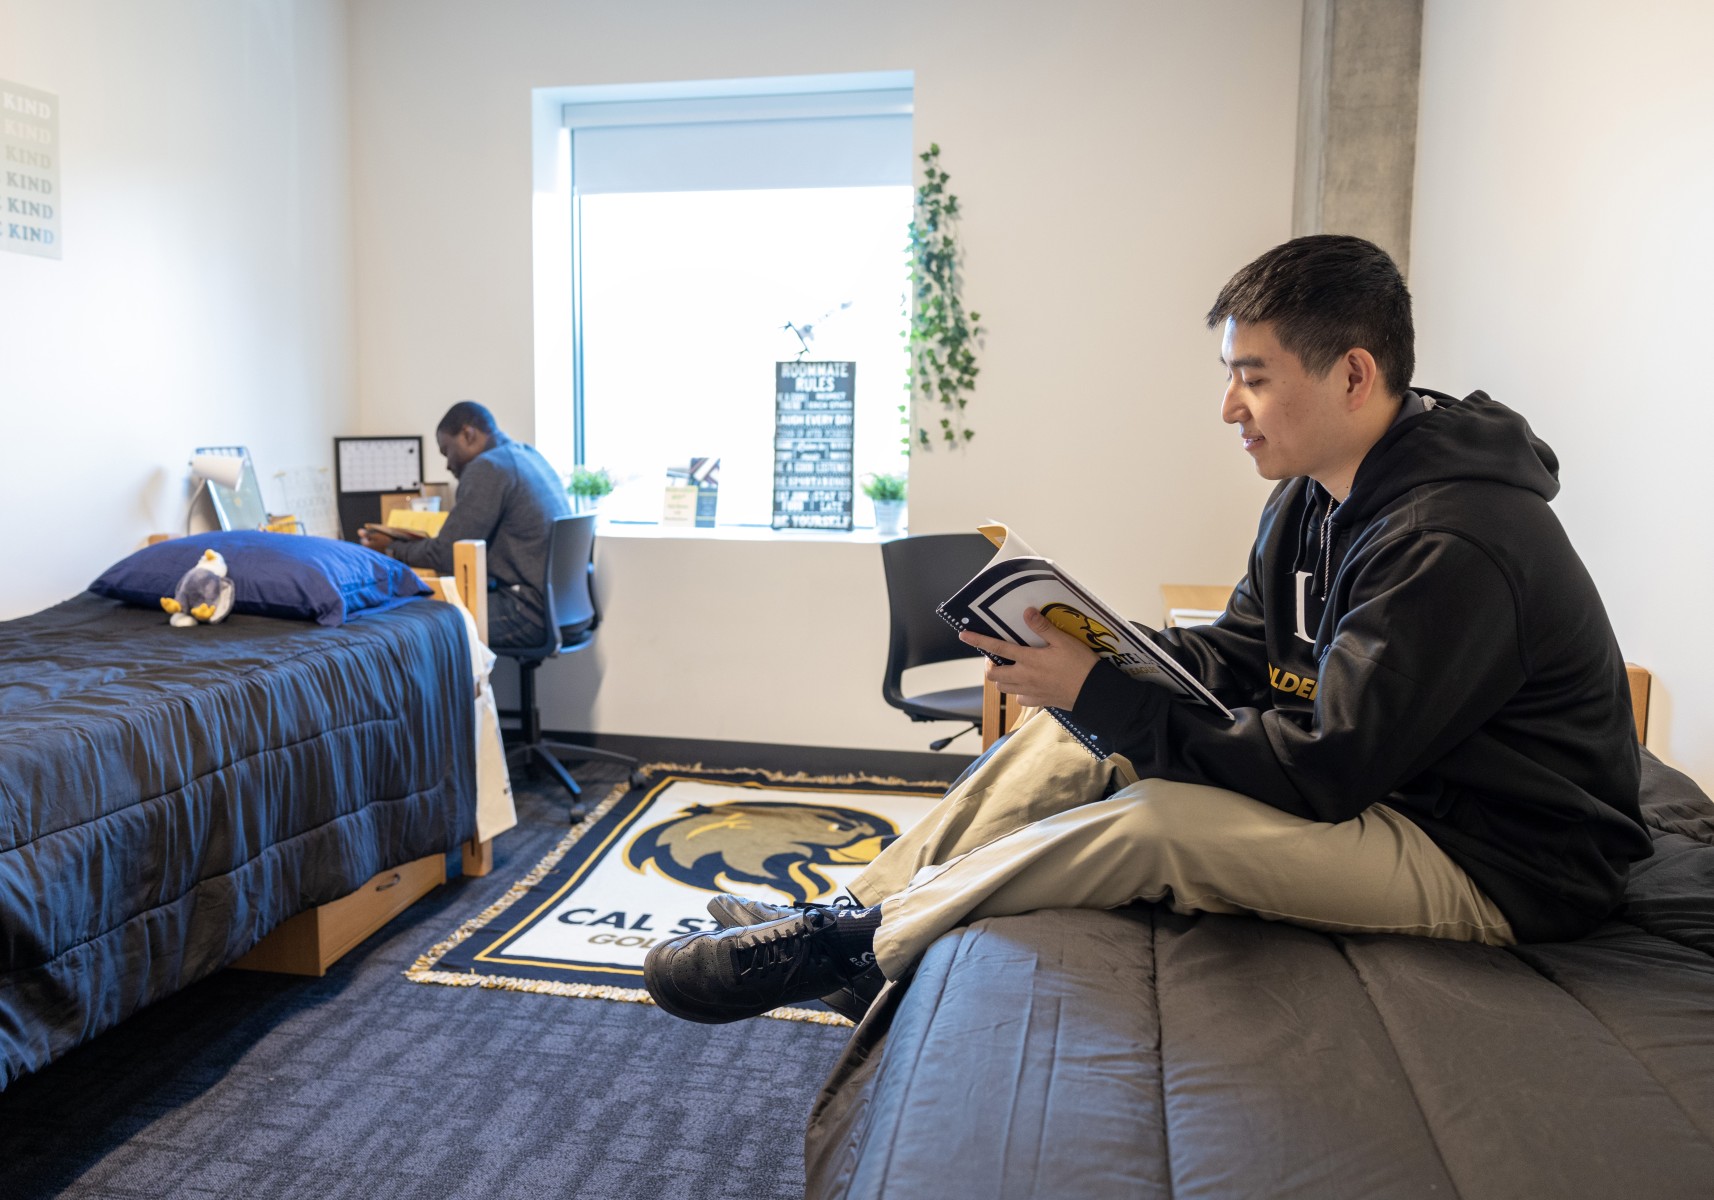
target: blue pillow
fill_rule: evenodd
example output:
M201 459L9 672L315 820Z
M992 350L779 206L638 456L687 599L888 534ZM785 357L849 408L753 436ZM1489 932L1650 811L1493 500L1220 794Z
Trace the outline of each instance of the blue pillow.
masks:
M180 579L210 548L223 556L234 584L234 612L313 621L332 627L362 613L382 610L431 591L407 565L358 544L317 537L253 531L217 531L159 542L138 551L112 566L89 586L98 595L158 610L161 598L172 596Z

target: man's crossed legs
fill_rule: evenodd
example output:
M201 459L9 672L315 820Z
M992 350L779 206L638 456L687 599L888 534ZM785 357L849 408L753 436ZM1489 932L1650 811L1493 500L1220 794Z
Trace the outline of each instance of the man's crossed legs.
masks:
M1468 876L1411 821L1381 804L1338 824L1309 821L1216 787L1138 779L1122 756L1098 762L1045 713L1031 717L921 821L890 845L851 885L855 905L778 909L752 902L717 900L711 907L725 922L742 914L775 919L672 939L652 949L645 964L645 983L661 1008L688 1020L732 1021L842 990L870 998L883 980L902 978L939 935L976 919L1057 907L1116 908L1136 900L1167 901L1175 911L1256 915L1330 932L1391 932L1504 945L1515 941L1507 920ZM850 1001L834 1005L851 1016Z

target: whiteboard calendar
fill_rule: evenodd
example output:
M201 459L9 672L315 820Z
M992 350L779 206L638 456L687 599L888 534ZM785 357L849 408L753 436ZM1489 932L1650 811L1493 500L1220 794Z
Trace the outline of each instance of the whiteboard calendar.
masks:
M339 494L419 491L422 486L422 464L423 450L421 437L361 437L357 438L335 438L337 485Z

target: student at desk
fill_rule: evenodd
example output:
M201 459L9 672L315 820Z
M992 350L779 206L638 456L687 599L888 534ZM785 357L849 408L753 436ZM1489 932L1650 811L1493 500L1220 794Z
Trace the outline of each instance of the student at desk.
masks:
M453 544L462 539L486 540L489 575L489 644L496 648L536 645L542 641L546 623L543 598L545 571L553 520L570 514L569 501L556 471L534 447L513 440L500 430L488 409L472 401L461 401L449 409L436 429L436 441L452 475L459 480L456 503L437 537L416 541L397 540L369 529L358 534L361 543L411 565L450 575L453 565Z

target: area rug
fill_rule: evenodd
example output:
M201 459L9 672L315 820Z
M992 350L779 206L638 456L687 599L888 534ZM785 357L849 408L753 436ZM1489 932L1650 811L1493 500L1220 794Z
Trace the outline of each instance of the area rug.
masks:
M647 1002L641 967L648 950L663 939L718 927L705 906L714 893L730 892L776 903L828 900L840 894L881 849L928 812L945 792L945 784L858 775L827 777L656 763L646 767L643 786L618 785L556 847L499 899L421 957L405 975L415 982L523 991L556 996ZM836 1024L845 1019L818 1005L777 1009L769 1016Z

